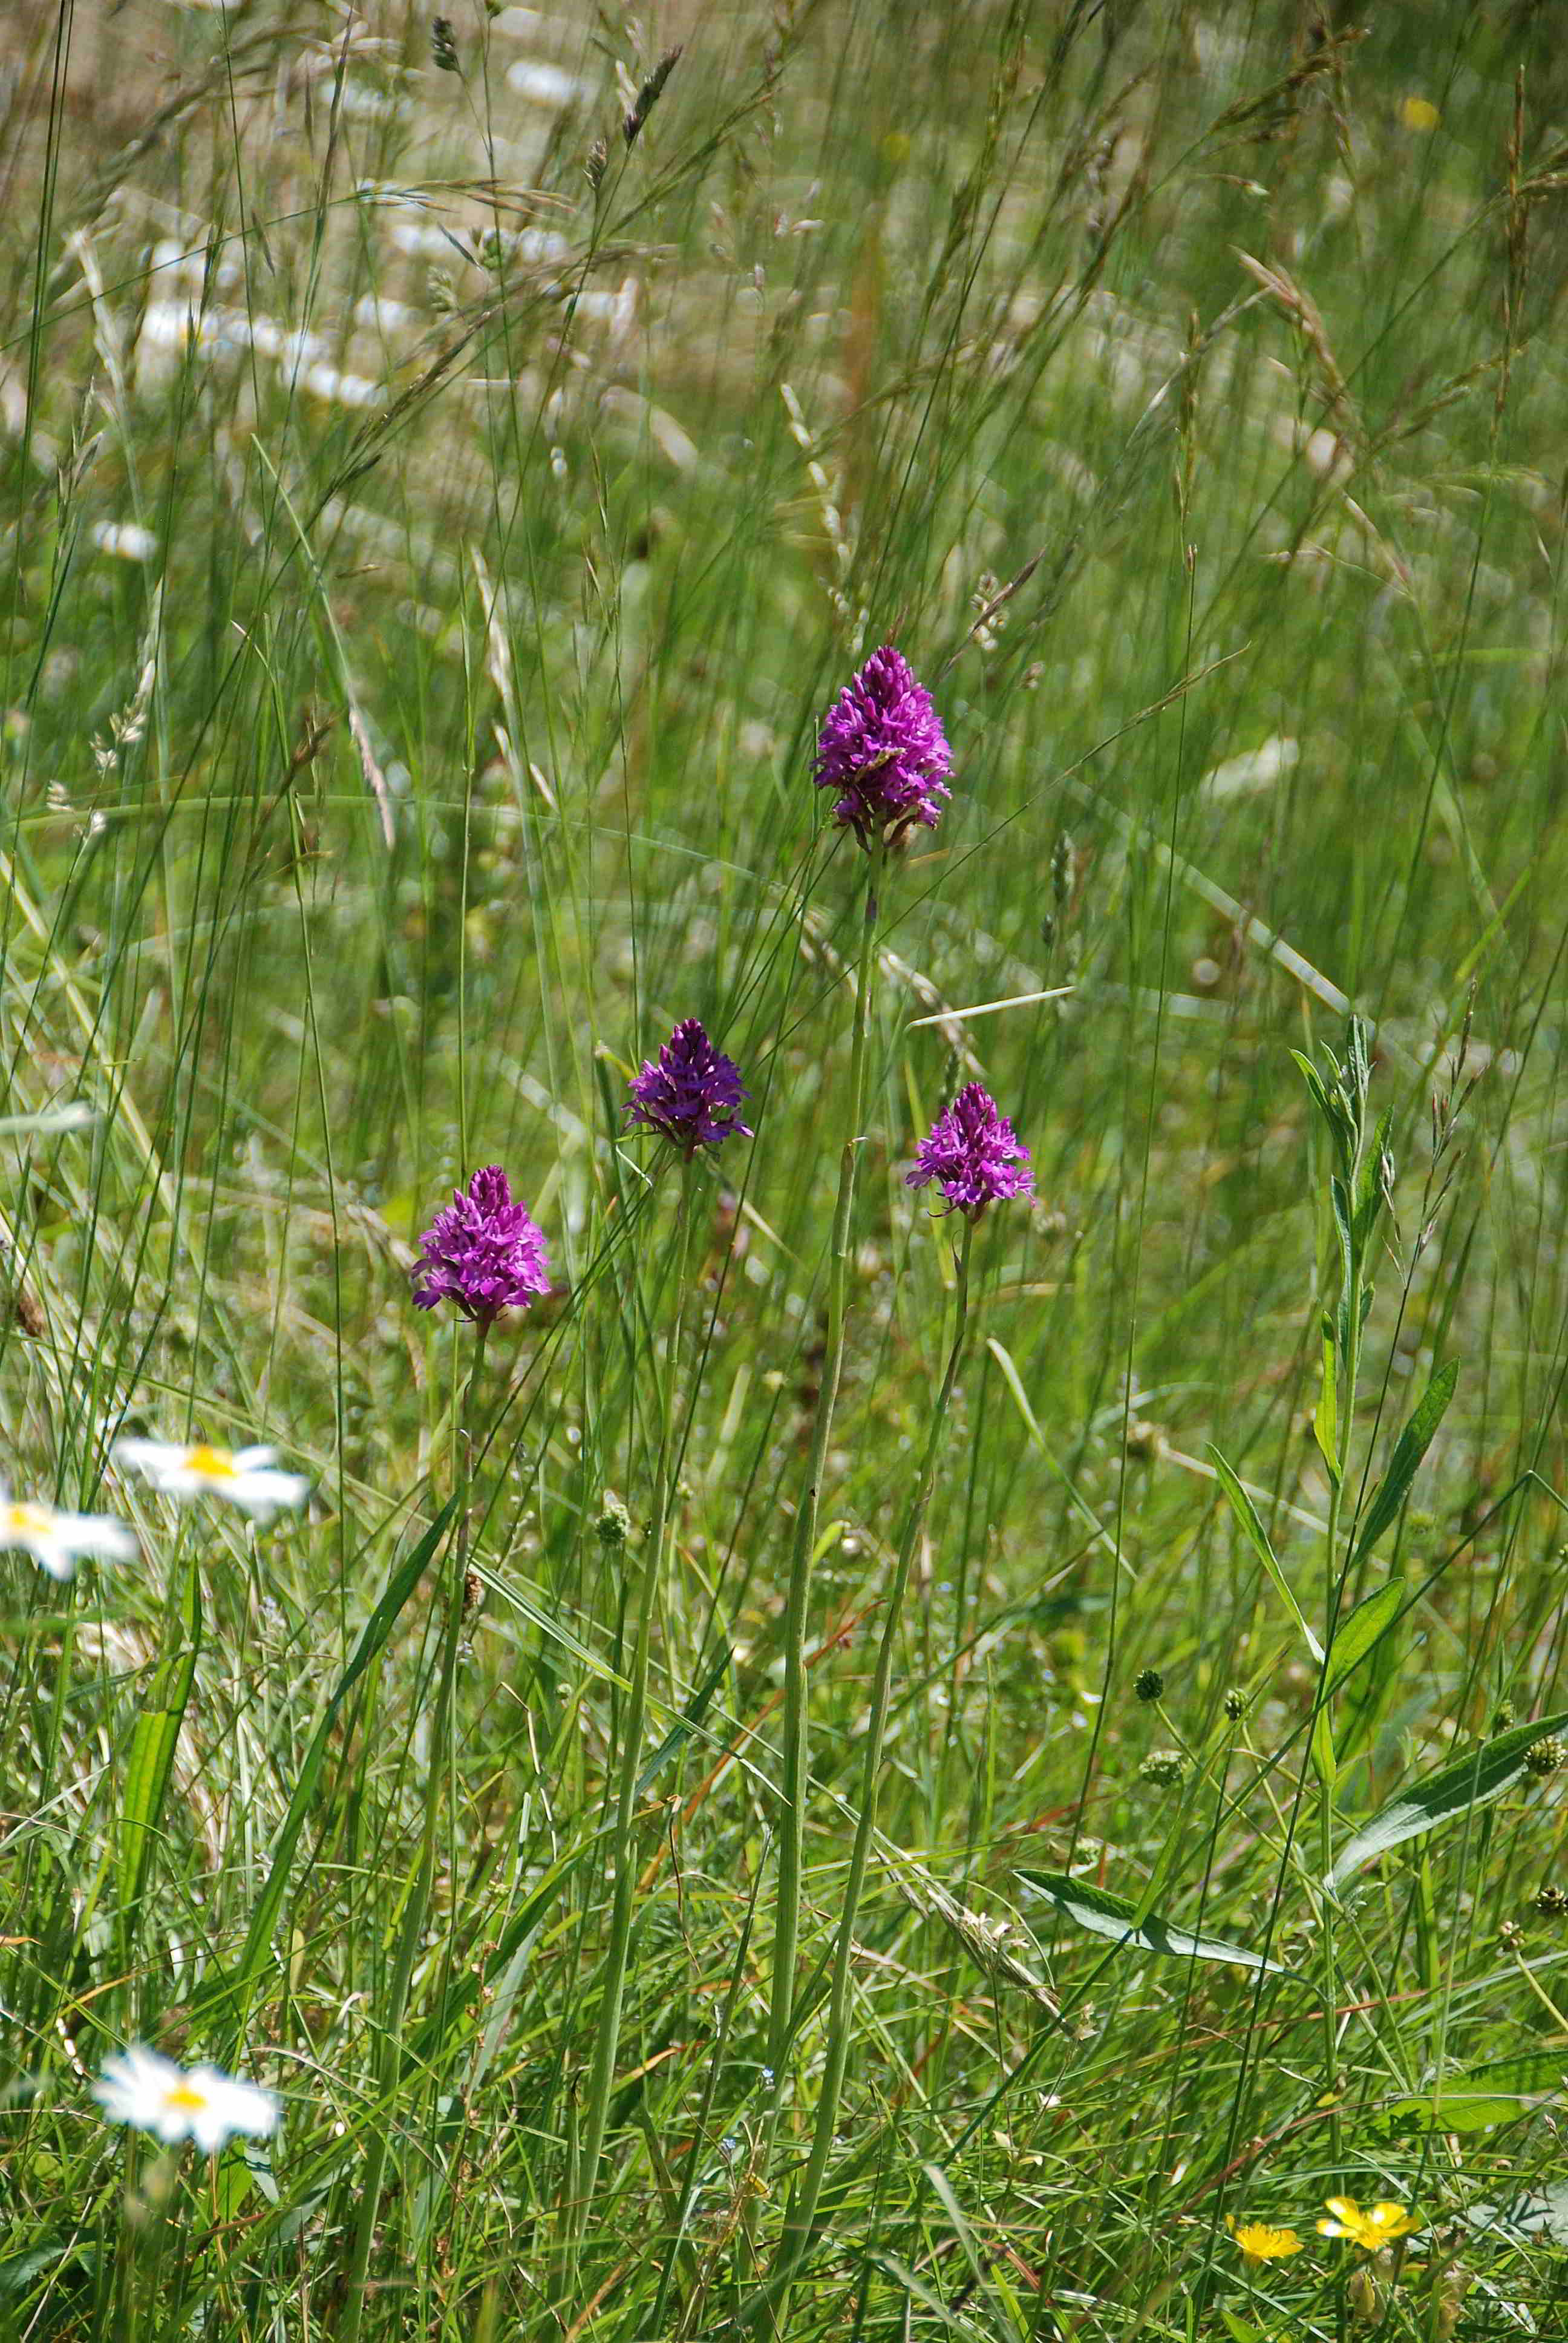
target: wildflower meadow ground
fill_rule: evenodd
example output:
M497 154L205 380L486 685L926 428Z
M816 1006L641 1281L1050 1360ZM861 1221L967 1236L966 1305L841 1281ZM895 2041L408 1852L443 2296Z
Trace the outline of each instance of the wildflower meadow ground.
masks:
M563 0L15 0L0 13L0 2336L72 2343L682 2343L699 2337L994 2343L1471 2343L1568 2337L1568 44L1531 1L749 0L573 8Z

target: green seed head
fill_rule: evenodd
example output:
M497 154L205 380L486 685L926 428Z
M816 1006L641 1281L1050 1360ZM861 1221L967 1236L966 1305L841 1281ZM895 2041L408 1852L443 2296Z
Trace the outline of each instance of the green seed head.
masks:
M624 1545L629 1534L631 1524L629 1512L623 1500L612 1490L606 1490L601 1500L601 1511L597 1525L598 1535L606 1548L617 1548Z

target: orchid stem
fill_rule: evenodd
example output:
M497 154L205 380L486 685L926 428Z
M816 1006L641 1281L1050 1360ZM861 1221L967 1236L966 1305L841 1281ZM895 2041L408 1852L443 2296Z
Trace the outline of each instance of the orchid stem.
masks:
M968 1316L969 1274L975 1221L967 1216L957 1260L954 1332L938 1398L931 1414L919 1480L904 1526L887 1606L876 1668L862 1769L859 1811L835 1943L829 1994L824 2070L807 2168L786 2219L776 2263L764 2292L777 2319L782 2307L780 2299L810 2246L822 2186L834 2147L842 2087L852 2034L851 1976L855 1926L875 1830L879 1780L902 1607L913 1560L928 1514L946 1421L965 1342Z
M806 1483L797 1514L785 1622L784 1773L779 1841L779 1902L774 1940L768 2056L781 2095L791 2033L804 1868L804 1819L809 1784L807 1636L821 1489L843 1362L857 1171L864 1111L866 1047L880 880L886 851L879 840L869 851L852 1032L848 1133L841 1156L831 1243L826 1342Z
M658 1433L654 1515L638 1591L634 1653L623 1727L612 1852L614 1886L611 1919L577 2177L577 2202L568 2212L568 2233L579 2235L592 2197L612 2094L632 1930L637 1867L633 1825L641 1765L653 1615L665 1574L665 1558L675 1512L675 1483L678 1459L676 1392L688 1296L694 1168L689 1156L683 1164L675 1238L676 1274L675 1299L658 1389Z
M452 1745L452 1719L464 1609L468 1543L468 1509L477 1394L491 1321L482 1316L477 1321L474 1352L457 1431L453 1465L456 1503L448 1548L449 1572L436 1710L433 1718L419 1854L398 1936L381 2031L377 2082L388 2115L371 2132L339 2335L342 2343L357 2343L367 2289L367 2283L388 2154L390 2107L399 2076L404 2024L412 1979L425 1930L433 1887L441 1809Z

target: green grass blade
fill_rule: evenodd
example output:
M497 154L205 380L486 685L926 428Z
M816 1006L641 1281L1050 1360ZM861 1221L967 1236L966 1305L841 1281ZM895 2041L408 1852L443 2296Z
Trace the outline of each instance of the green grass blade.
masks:
M257 1899L238 1965L231 1971L205 1984L194 1999L193 2017L210 2018L220 2007L234 2005L236 2033L242 2028L252 1992L268 1957L270 1941L287 1888L294 1855L324 1767L337 1722L347 1696L381 1649L439 1546L457 1501L448 1500L390 1581L369 1616L313 1736L274 1848L266 1880Z

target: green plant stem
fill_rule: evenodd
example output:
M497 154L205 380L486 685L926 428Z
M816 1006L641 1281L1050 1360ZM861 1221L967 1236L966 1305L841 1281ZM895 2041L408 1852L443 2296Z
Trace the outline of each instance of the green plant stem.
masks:
M855 1926L875 1829L879 1779L901 1612L911 1566L929 1510L948 1412L967 1332L970 1262L975 1222L966 1218L957 1264L954 1331L941 1384L931 1415L918 1483L906 1520L889 1594L875 1673L861 1776L859 1810L834 1950L829 1995L824 2070L807 2169L789 2209L766 2294L778 2317L779 2299L810 2246L822 2186L834 2147L842 2087L853 2031L850 1976Z
M1362 1341L1362 1248L1352 1241L1347 1274L1351 1288L1336 1468L1332 1477L1327 1522L1327 1606L1320 1700L1326 1702L1333 1642L1349 1569L1348 1553L1342 1572L1337 1565L1345 1478L1349 1469ZM1325 1891L1320 1897L1322 1956L1324 2094L1334 2094L1338 2066L1338 2018L1339 1982L1334 1902ZM1332 1868L1335 1783L1332 1769L1318 1784L1320 1876L1326 1879ZM1330 2159L1337 2179L1342 2159L1342 2129L1337 2107L1330 2118ZM1353 1197L1356 1166L1352 1164L1346 1185Z
M404 2018L432 1894L442 1800L447 1784L457 1660L461 1638L468 1542L468 1503L477 1398L490 1323L481 1319L477 1324L473 1362L457 1428L454 1475L457 1501L448 1551L450 1564L436 1711L434 1715L419 1855L397 1945L382 2028L377 2082L385 2106L383 2120L372 2127L339 2333L343 2343L357 2343L365 2305L367 2277L388 2154L392 2100L399 2076Z
M864 1109L866 1046L880 879L886 852L879 841L869 853L852 1030L848 1132L841 1155L831 1242L826 1343L805 1488L798 1509L784 1628L785 1653L783 1810L780 1820L778 1910L774 1937L768 2057L781 2094L791 2030L804 1862L804 1820L809 1782L808 1689L806 1651L820 1494L843 1362L857 1171Z
M675 1394L688 1295L693 1166L689 1160L683 1165L675 1237L676 1273L675 1299L658 1388L658 1428L654 1516L638 1591L634 1654L621 1741L612 1855L614 1882L611 1920L578 2167L576 2206L568 2208L568 2233L579 2236L592 2198L613 2087L631 1936L638 1865L633 1839L633 1823L642 1757L652 1620L665 1573L665 1555L673 1520L677 1457Z

